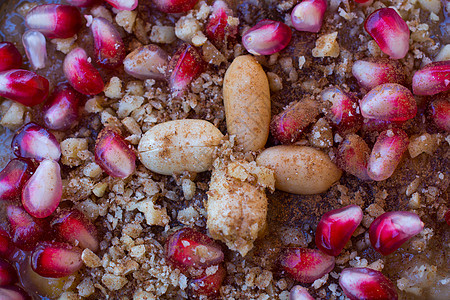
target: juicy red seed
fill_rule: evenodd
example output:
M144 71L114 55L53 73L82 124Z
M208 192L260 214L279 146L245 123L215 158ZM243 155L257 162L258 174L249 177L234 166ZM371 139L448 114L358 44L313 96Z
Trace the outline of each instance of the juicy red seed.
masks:
M226 271L222 264L219 264L215 273L208 275L204 271L204 274L197 278L191 279L188 283L188 293L190 298L197 299L202 299L205 297L215 297L219 295L219 291L226 276Z
M138 4L138 0L104 0L108 3L115 8L119 9L120 10L126 10L130 11L135 9L136 8Z
M43 120L46 127L53 130L66 130L71 128L76 122L79 116L79 106L81 95L77 92L68 84L60 84L54 91L46 103L43 108Z
M237 25L231 24L228 23L228 17L232 17L232 11L230 10L225 2L221 0L218 0L214 2L211 15L206 26L206 35L211 42L218 47L227 46L229 42L233 42L236 38L238 31Z
M66 0L69 4L74 6L81 7L88 7L93 5L97 3L99 1L97 0Z
M31 296L28 295L23 289L18 286L13 285L15 286L4 286L0 288L0 299L5 300L32 300Z
M362 180L370 180L367 171L368 160L371 152L369 147L365 141L359 136L355 134L347 135L345 139L339 146L337 154L337 162L338 166L346 172L351 174Z
M161 12L170 13L183 13L188 11L192 9L197 4L198 0L156 0L152 1L154 2L156 6Z
M397 293L392 282L381 273L381 272L367 268L347 268L342 271L340 275L339 284L347 297L351 300L377 300L381 299L386 300L397 300L398 298Z
M405 82L406 76L403 66L398 61L386 59L368 59L366 60L359 60L354 63L352 69L353 76L357 79L359 85L363 87L368 89L372 89L382 84L387 83L398 83L400 84Z
M113 177L125 178L131 175L135 170L135 165L136 155L133 149L118 132L110 128L105 128L99 133L95 147L95 160L106 173Z
M450 227L450 210L448 210L445 215L444 218L448 226L449 225Z
M450 60L442 61L430 63L420 70L415 73L412 79L412 87L414 94L419 95L432 95L450 90Z
M60 146L55 136L44 128L32 122L30 122L21 127L12 140L11 146L16 156L24 158L28 158L40 161L47 159L58 161L61 155L61 151Z
M11 253L13 252L14 248L9 233L2 228L0 226L0 257L4 258L8 258Z
M17 280L17 273L13 266L7 261L3 259L0 258L0 286L4 286L13 284L18 281Z
M292 32L289 26L281 22L265 19L259 22L245 33L242 38L242 44L251 54L258 55L270 55L280 51L288 45L292 36Z
M51 223L52 227L58 236L64 241L78 246L83 249L88 248L95 252L98 248L99 244L97 238L97 232L95 226L87 219L83 213L75 209L69 210L63 210L55 217Z
M292 277L292 278L301 283L311 283L328 273L334 268L335 262L335 257L327 255L319 250L315 249L301 248L287 248L281 257L281 265L286 273Z
M387 120L369 119L364 119L363 122L362 127L362 131L365 132L379 132L387 130L394 127L399 128L401 128L405 122L406 121L399 121L395 122Z
M92 64L89 61L86 52L81 48L74 48L71 52L67 54L65 58L63 67L65 76L74 89L83 94L88 95L94 95L98 94L103 91L104 87L104 83L98 70L94 68Z
M176 267L184 271L191 267L199 268L198 267L204 268L223 262L224 256L220 246L207 236L191 228L182 228L171 235L165 243L164 252L167 259L171 263Z
M316 246L325 253L332 256L336 256L340 254L346 244L350 239L353 233L362 221L363 213L360 207L356 205L350 205L343 208L330 211L324 214L319 222L316 230L315 239Z
M79 270L83 264L81 257L82 250L80 248L71 246L70 244L57 242L42 242L37 245L31 256L31 267L36 273L44 277L59 278L68 276Z
M91 30L94 38L94 47L96 54L97 58L97 62L101 65L108 68L115 68L121 65L126 55L125 51L125 47L122 39L119 33L115 27L107 20L103 18L99 17L98 18L94 18L91 26Z
M402 129L393 128L382 132L378 137L371 152L368 164L368 175L372 180L381 181L387 179L392 175L400 161L402 156L408 147L409 139L407 135Z
M143 80L148 79L156 79L161 80L165 78L165 71L167 67L168 63L168 56L166 52L162 49L156 45L151 44L149 45L143 46L136 49L132 52L128 54L125 58L123 62L125 72L132 76Z
M40 31L49 38L68 38L74 36L80 29L82 25L82 17L77 7L69 5L53 4L46 4L44 5L40 5L32 9L25 18L27 27Z
M307 289L301 286L297 285L291 289L289 296L289 300L315 300L309 293Z
M45 68L47 59L46 39L44 35L40 32L35 30L29 30L23 34L22 38L22 42L28 58L32 66L35 70Z
M389 212L383 214L373 221L369 229L369 238L374 249L383 255L388 255L395 251L403 244L412 237L421 232L424 227L424 223L420 219L415 213L403 211L395 211Z
M20 53L17 49L12 43L8 42L0 42L0 72L12 69L17 69L21 67L22 63L22 57Z
M33 106L42 103L47 98L49 91L49 81L45 78L31 71L18 69L13 69L6 71L0 72L0 96L13 100L27 106Z
M430 105L430 111L431 117L436 125L442 130L449 131L450 131L450 100L448 99L443 98L433 101Z
M291 16L292 23L294 28L299 31L314 32L318 32L321 28L324 14L327 8L327 1L323 0L306 0L296 5L292 11Z
M357 3L366 3L370 1L374 1L372 0L353 0Z
M283 144L290 144L296 142L305 128L314 121L320 112L317 104L314 100L306 99L289 106L282 112L278 115L274 116L270 124L270 132L275 138Z
M380 85L373 89L367 94L364 97L360 102L360 108L364 118L393 121L405 121L414 118L417 112L417 105L413 95L407 88L401 85L393 83L388 83Z
M383 52L390 56L391 59L400 59L405 57L409 49L409 44L410 32L407 24L395 10L391 8L381 8L369 15L364 24L365 29L376 42Z
M24 185L31 176L31 175L34 170L34 166L30 161L22 159L12 159L0 173L0 200L12 200L20 196L22 189Z
M170 87L175 96L180 96L187 89L191 82L201 74L205 69L205 64L199 52L192 46L187 44L183 44L176 52L171 59L168 66L169 82Z
M58 163L52 160L43 160L39 165L34 173L24 187L22 194L22 203L27 212L34 217L39 218L44 218L52 214L58 206L60 202L62 194L62 184L60 167Z

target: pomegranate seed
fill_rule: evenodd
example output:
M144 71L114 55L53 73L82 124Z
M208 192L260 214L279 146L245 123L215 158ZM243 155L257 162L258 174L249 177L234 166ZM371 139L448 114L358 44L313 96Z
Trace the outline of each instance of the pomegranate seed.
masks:
M397 128L393 128L382 132L378 137L370 154L368 165L368 175L372 180L381 181L387 179L392 175L400 161L403 154L408 149L409 140L408 135L402 130Z
M42 103L47 98L49 91L49 81L45 78L31 71L18 69L11 70L0 72L0 96L13 100L27 106L33 106Z
M34 171L34 167L30 161L22 159L12 159L0 173L0 200L12 200L20 196L20 194L24 185L31 176L32 172Z
M44 218L52 214L53 212L58 206L60 202L62 194L62 188L61 173L59 164L55 161L46 159L41 162L34 173L26 184L22 192L22 203L27 212L34 217L39 218Z
M219 264L215 273L208 275L205 271L202 276L190 280L188 284L188 290L189 298L196 299L203 299L206 297L214 297L218 296L220 288L226 276L226 271L222 264Z
M297 285L293 287L292 288L289 295L289 300L315 300L309 293L307 289L301 286Z
M406 76L403 66L397 61L386 59L369 59L367 60L359 60L354 63L352 69L353 76L356 78L360 86L368 89L372 89L382 84L387 83L401 83L405 82Z
M85 51L81 48L76 48L66 55L64 62L64 73L69 82L74 89L83 94L88 95L94 95L98 94L103 91L104 87L104 83L98 70L94 68L90 62Z
M89 7L97 3L99 1L97 0L66 0L66 2L67 2L71 5L79 7Z
M32 299L23 289L18 286L13 285L15 286L4 286L0 288L0 299L3 300L32 300Z
M91 30L94 38L94 46L97 58L97 62L101 65L108 68L115 68L121 65L126 55L125 51L125 47L122 39L119 33L113 25L107 20L103 18L99 17L98 18L94 18L91 26Z
M23 34L22 38L22 42L28 58L32 66L35 70L45 68L47 57L46 41L45 37L41 32L34 30L29 30Z
M228 23L228 18L233 16L232 10L230 10L225 2L221 0L214 1L212 8L212 12L210 17L206 26L206 35L211 42L218 47L222 47L226 45L231 41L234 41L237 35L238 31L237 25Z
M125 178L131 175L135 170L135 166L136 154L132 148L119 133L111 128L105 128L99 133L95 147L95 161L103 170L113 177Z
M187 44L183 44L176 52L171 59L168 66L169 82L170 87L172 92L177 96L181 96L183 92L187 89L188 85L205 70L205 64L201 57L200 53L192 46Z
M49 38L69 38L75 35L80 29L82 25L82 17L77 7L69 5L55 4L46 4L44 5L40 5L32 9L25 18L27 27L41 32Z
M7 215L10 226L11 242L17 247L23 250L28 251L34 249L35 245L44 237L44 234L47 234L47 227L46 220L34 218L26 212L23 208L15 206L8 206L6 212L7 210Z
M135 9L136 8L138 4L138 0L104 0L108 3L115 8L119 10L126 10L130 11Z
M58 161L61 155L61 151L60 146L55 136L44 128L32 122L30 122L21 127L12 140L11 146L16 156L24 158L28 158L40 161L44 159L50 159Z
M364 118L393 121L405 121L414 118L417 112L417 106L413 95L407 88L401 85L393 83L388 83L380 85L373 89L367 94L364 97L360 102L360 108Z
M198 0L154 0L154 2L156 6L161 12L170 13L183 13L188 11L192 9L197 4Z
M343 208L333 210L324 214L319 222L316 230L315 239L316 246L323 252L332 256L336 256L340 254L346 244L350 239L353 233L362 221L363 213L360 207L356 205L350 205Z
M2 228L0 226L0 257L7 258L8 258L11 253L13 252L14 248L9 233Z
M36 273L44 277L59 278L68 276L79 270L83 264L81 257L82 250L80 248L71 246L70 244L58 242L40 242L31 255L31 267Z
M251 54L258 55L270 55L280 51L288 45L291 39L292 32L289 26L281 22L265 19L259 22L245 33L242 38L242 44Z
M450 90L450 60L442 61L430 63L420 70L415 73L412 79L412 86L414 94L419 95L432 95Z
M346 268L340 273L339 283L345 294L351 300L376 300L380 299L387 300L397 300L398 298L397 293L391 281L380 272L369 268Z
M314 32L318 32L321 28L324 14L327 8L327 2L324 0L306 0L296 5L292 11L291 16L292 23L294 28L299 31Z
M409 49L410 32L407 24L395 10L391 8L382 8L375 11L366 18L364 25L365 29L378 45L383 52L390 56L391 59L401 59L405 57Z
M0 286L4 286L8 285L13 284L18 281L17 280L17 273L13 266L7 261L3 259L0 258Z
M20 53L17 49L12 43L8 42L0 42L0 72L2 71L6 71L12 69L17 69L21 67L22 63L22 57Z
M98 248L99 244L97 238L97 232L95 226L87 219L83 213L75 209L69 210L64 210L59 213L57 217L55 217L51 223L52 227L61 239L65 241L78 246L82 248L82 249L87 248L95 252Z
M292 278L301 283L311 283L328 273L334 268L335 263L335 259L333 256L329 256L317 249L297 248L287 248L281 258L281 264L285 272L287 272Z
M79 104L81 95L77 92L68 84L61 84L56 88L43 108L43 120L46 127L53 130L66 130L71 128L76 122L79 116Z
M406 121L399 121L395 122L386 120L370 119L364 119L362 127L362 131L365 132L379 132L387 130L394 127L401 128L405 122Z
M168 63L168 56L166 52L162 49L156 45L151 44L149 45L143 46L136 49L132 52L127 55L123 62L125 72L132 76L143 80L148 79L154 79L161 80L165 78L165 73Z
M190 267L199 268L205 268L212 265L218 264L223 261L224 255L219 245L214 242L211 238L191 228L186 227L179 230L172 234L168 239L165 244L164 250L166 258L176 267L184 271Z
M374 249L383 255L388 255L396 250L409 239L422 231L424 227L424 223L420 219L415 213L403 211L395 211L389 212L383 214L374 220L370 226L369 231L369 238Z
M445 215L444 218L448 226L449 225L450 227L450 210L448 210ZM0 254L1 256L1 252Z
M307 100L300 101L288 107L281 113L273 117L270 126L270 132L275 138L283 144L288 144L296 142L305 128L314 121L319 113L318 105L314 100L306 99Z
M370 1L374 1L372 0L354 0L354 2L359 3L361 4L366 3Z
M430 108L431 116L435 124L441 129L450 132L450 100L443 98L434 101L430 104Z
M370 155L370 149L365 141L359 136L355 134L347 135L345 139L339 146L337 154L337 162L338 166L346 172L351 174L362 180L370 180L370 177L368 176L367 169L368 160Z

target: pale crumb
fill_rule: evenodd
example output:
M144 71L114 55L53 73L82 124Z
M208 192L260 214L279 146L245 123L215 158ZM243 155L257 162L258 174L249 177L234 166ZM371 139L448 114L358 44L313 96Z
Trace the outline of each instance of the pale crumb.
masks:
M332 146L333 144L333 134L331 126L328 123L325 118L320 118L313 126L311 130L311 132L308 136L308 139L311 145L315 147L322 148L327 148Z
M366 267L368 266L368 262L367 259L357 256L352 260L349 263L350 266L355 267Z
M141 81L128 81L126 87L126 93L133 96L144 96L145 91L144 90L144 83Z
M99 257L93 252L88 248L86 248L82 253L81 258L85 265L90 268L96 268L101 266L101 261Z
M303 67L306 61L305 57L304 56L300 56L298 60L299 69L301 70Z
M138 245L133 247L132 247L129 252L130 256L135 258L138 259L145 257L146 249L144 245Z
M12 130L15 130L19 128L24 122L24 116L26 111L26 107L23 105L19 103L12 101L11 100L11 104L7 110L3 115L0 121L0 125L1 125L8 128Z
M382 52L381 51L381 50L377 44L374 40L369 40L371 41L367 42L367 47L371 56L376 57L380 57Z
M112 99L118 99L122 98L123 94L122 89L122 81L117 77L112 77L107 85L105 86L104 91L105 96Z
M133 300L156 300L157 298L156 296L148 292L140 290L139 290L135 292L133 296Z
M160 208L156 206L153 202L153 200L149 199L150 200L145 200L138 203L137 205L137 209L143 213L144 213L146 221L148 225L153 225L164 226L168 224L170 220L168 214L167 216L166 208Z
M100 103L104 101L103 100L101 96L94 96L94 97L86 101L85 106L86 107L84 107L87 113L97 113L102 111L103 109L103 108Z
M438 140L435 135L431 135L427 133L417 136L413 136L410 138L410 142L408 146L408 150L412 158L416 157L421 154L423 153L427 153L429 155L433 155L434 151L437 149L438 145Z
M208 5L205 1L201 1L195 6L199 8L194 11L195 17L199 20L206 20L210 14L212 9L212 7Z
M84 213L84 214L89 220L94 221L99 215L99 206L90 199L86 199L86 200L77 203L76 206L77 209Z
M258 288L263 289L267 288L271 282L273 278L273 273L267 270L263 270L256 278L255 280L255 284Z
M385 212L383 208L378 205L378 204L375 203L370 205L366 208L366 210L369 214L371 216L375 218L376 218L381 215Z
M63 293L59 296L58 300L78 300L80 299L78 295L72 292L65 292Z
M447 44L442 47L439 52L434 59L434 61L443 61L450 60L450 44Z
M333 32L335 33L332 33L320 36L316 41L316 46L312 51L312 55L315 57L328 57L326 56L334 57L338 57L339 55L340 50L339 49L339 45L337 41L337 32Z
M95 196L99 197L103 197L103 196L105 193L108 186L108 184L103 182L98 182L100 183L95 184L92 191Z
M67 54L73 49L78 45L76 45L77 35L73 35L75 36L69 38L63 39L61 39L57 38L49 40L52 41L50 42L56 45L56 49L61 52L65 54Z
M144 98L140 96L136 96L126 95L119 101L119 106L117 112L118 117L120 118L124 118L130 115L133 111L141 106L144 102Z
M30 10L39 5L39 3L32 1L34 2L25 2L19 6L16 10L19 14L25 17L28 13Z
M439 0L418 0L419 3L421 7L435 14L439 14L441 10L441 1Z
M409 201L408 206L412 209L416 209L420 208L421 200L420 194L418 192L414 192L416 193L413 193Z
M123 10L125 11L119 11L116 16L115 19L117 24L122 27L129 33L133 32L133 27L135 23L136 19L137 13L136 11L129 11Z
M367 266L368 268L378 271L382 271L384 267L384 261L382 259L378 259Z
M320 278L316 280L312 283L312 287L317 290L318 289L325 285L326 284L329 277L329 274L326 274Z
M102 5L98 5L91 8L90 13L95 17L100 17L104 18L110 22L114 21L111 13L106 7Z
M128 281L124 276L119 276L111 274L104 274L102 278L102 282L109 290L114 291L121 289Z
M154 43L159 43L168 44L172 43L176 41L175 28L172 26L161 26L155 25L154 27L153 25L150 35L150 40Z
M267 75L266 73L269 82L270 90L274 92L275 92L279 91L283 89L282 79L276 74L272 72L267 72Z
M406 195L409 196L415 192L421 183L421 178L419 176L415 176L417 177L411 182L410 183L407 187L406 191Z
M177 22L175 28L175 35L180 39L186 42L191 43L192 43L192 39L196 33L202 30L201 24L195 19L191 17L183 16Z
M183 179L182 182L182 188L184 197L186 200L190 200L194 197L196 189L196 185L195 184L192 180L188 179Z
M83 297L87 297L91 295L95 292L95 288L93 282L91 278L84 278L77 286L77 288L79 295Z
M277 4L277 10L281 12L287 11L293 7L294 7L295 3L297 3L293 1L295 0L284 0Z
M204 60L209 63L218 66L225 62L226 62L226 58L224 56L211 42L207 41L202 45L203 58Z
M130 133L136 135L140 136L142 133L142 131L138 123L131 117L127 117L122 120L122 123Z
M192 38L192 44L197 47L204 45L207 40L207 37L202 33L204 32L198 31Z
M84 175L92 178L96 178L102 174L102 170L100 166L94 162L92 162L88 164L83 168L83 173Z
M432 12L430 13L430 17L429 17L431 21L438 22L439 22L440 19L439 16Z
M338 7L338 12L341 17L348 21L350 21L356 18L357 18L356 14L352 12L348 13L343 9L340 7L339 9Z
M68 138L60 143L62 156L61 158L61 162L66 165L71 166L78 166L82 163L82 159L80 159L79 152L83 151L88 149L88 140L84 138Z

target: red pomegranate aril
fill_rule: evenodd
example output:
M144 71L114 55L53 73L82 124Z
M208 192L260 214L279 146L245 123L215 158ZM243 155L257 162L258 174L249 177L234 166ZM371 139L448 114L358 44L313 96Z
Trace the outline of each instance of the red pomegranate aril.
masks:
M24 185L31 176L32 172L34 171L34 167L30 161L16 158L17 159L12 159L0 173L0 200L13 200L21 195L21 192Z
M228 45L229 41L234 41L237 35L238 31L238 26L234 24L230 24L228 18L233 16L232 10L230 10L225 2L221 0L214 1L212 8L212 12L207 24L206 25L206 35L211 42L218 47L222 47Z
M390 177L394 172L401 159L402 156L408 148L409 140L408 135L402 130L397 128L393 128L380 133L373 147L368 164L368 174L371 179L377 181L381 181Z
M420 70L415 73L412 79L412 85L413 93L417 95L432 95L450 90L450 60L442 61L430 63Z
M408 240L422 231L424 227L424 223L420 219L418 215L412 212L402 211L395 211L389 212L383 214L373 221L369 229L369 237L373 248L383 255L388 255L392 253Z
M90 7L100 1L98 0L66 0L69 4L74 6L81 7Z
M284 111L274 116L270 124L270 131L273 136L274 137L283 144L290 144L296 142L305 128L314 121L320 112L317 104L314 100L306 99L307 100L302 100L285 108Z
M443 98L433 101L430 105L430 114L432 119L439 129L443 130L448 131L450 132L450 100L448 99Z
M138 4L138 0L106 0L104 1L110 4L110 5L119 10L126 10L130 11L135 9L136 8Z
M327 0L306 0L301 2L295 6L291 13L291 18L292 24L295 29L299 31L314 32L319 32L322 26L323 17L325 12L327 8Z
M46 103L43 108L43 120L46 127L53 130L66 130L71 128L76 122L79 116L79 106L81 95L68 84L60 84L54 91Z
M125 51L125 47L122 39L119 33L112 23L102 17L98 17L93 19L91 26L91 30L94 38L94 47L96 54L97 58L97 62L101 65L108 68L116 68L121 65L126 55Z
M387 83L378 86L365 95L363 99L360 102L360 107L361 113L365 118L392 121L405 121L414 118L417 112L417 104L410 90L403 86L395 83Z
M21 287L13 285L9 286L6 286L0 287L0 300L32 300L31 296L28 295Z
M409 49L410 32L407 24L395 10L391 8L381 8L369 15L366 20L364 25L365 29L378 45L383 52L390 56L391 59L401 59L405 57Z
M395 60L383 59L368 59L366 60L359 60L354 63L352 69L353 76L357 79L359 85L363 87L368 89L372 89L382 84L387 83L398 83L400 84L405 82L406 76L405 71L403 67L399 62Z
M52 160L45 159L41 162L34 173L23 188L22 195L22 203L27 212L34 217L39 218L45 218L52 214L58 206L60 202L62 194L62 184L60 167L58 163Z
M397 300L398 298L397 293L394 286L391 281L380 272L369 268L346 268L340 273L339 283L345 294L351 300Z
M219 264L216 271L212 274L208 274L208 271L205 271L203 275L197 278L191 279L188 283L188 293L190 298L197 299L202 299L218 296L220 288L226 276L226 271L223 265Z
M45 68L47 60L47 56L46 41L45 36L41 32L34 30L28 30L23 34L22 38L22 42L27 56L29 60L31 65L35 70Z
M41 161L45 159L49 159L57 161L60 160L61 152L60 146L54 135L47 130L36 123L30 122L21 127L12 140L11 146L16 156L23 158L29 158L37 161Z
M162 49L156 45L152 44L143 46L136 49L130 53L126 56L123 62L125 72L134 77L142 80L149 79L154 79L161 80L165 79L165 73L168 63L168 54Z
M447 211L444 217L444 218L448 226L449 225L450 227L450 209L448 210ZM1 252L0 254L1 256Z
M0 259L0 286L4 286L13 284L18 281L17 280L17 273L13 266L7 261L1 258Z
M55 4L46 4L44 5L40 5L32 9L25 18L27 27L39 31L49 38L69 38L75 35L80 29L82 25L82 17L77 7L69 5Z
M28 251L33 250L36 245L47 233L48 229L48 225L46 220L42 219L38 219L33 217L26 212L22 207L14 206L8 206L6 210L9 223L10 227L10 234L12 243L17 247L23 250Z
M95 161L103 170L113 177L125 178L131 175L135 170L135 165L136 155L133 149L129 144L116 130L106 127L98 135L95 147Z
M315 300L309 293L307 289L301 286L297 285L290 289L289 300Z
M5 71L12 69L17 69L21 67L22 63L22 57L20 53L17 49L12 43L8 42L0 42L0 72Z
M97 251L99 245L97 237L97 231L94 225L87 219L83 213L75 209L68 210L63 210L54 218L50 224L60 239L64 241L78 246L83 249L88 248L93 251Z
M94 95L98 94L103 91L104 87L104 83L98 70L94 68L90 62L84 49L78 47L74 49L66 55L63 67L65 76L69 82L72 87L79 92L86 95Z
M0 96L13 100L27 106L33 106L42 103L47 98L49 91L49 81L45 78L31 71L18 69L13 69L6 71L0 72Z
M31 256L31 267L36 273L44 277L57 278L65 277L75 273L82 267L83 263L81 257L82 250L80 248L71 246L70 244L58 242L41 242L35 248Z
M242 37L242 44L251 54L258 55L271 55L284 49L289 43L292 36L292 32L289 26L281 22L265 19L264 19L248 30L245 33Z
M158 9L162 12L169 13L183 13L188 11L194 8L195 5L197 4L198 0L153 0L153 1Z
M345 139L339 146L336 158L338 166L346 172L351 174L362 180L370 180L367 171L367 167L370 154L370 149L366 142L359 136L355 134L350 134L345 137Z
M9 255L13 252L14 248L13 244L12 243L11 238L8 232L2 228L0 226L0 257L5 258L9 258Z
M281 256L281 265L284 271L295 280L301 283L311 283L328 273L334 268L335 262L334 256L330 256L316 249L300 248L287 248Z
M351 237L353 233L362 221L363 215L362 209L356 205L350 205L345 207L327 212L322 217L317 226L315 237L316 246L323 252L329 255L334 256L339 255Z
M169 84L170 88L172 92L175 96L181 96L188 87L192 81L200 75L205 69L205 63L202 58L199 52L192 46L187 44L183 44L176 52L171 59L168 66Z
M354 0L354 2L362 4L365 3L372 1L374 0Z

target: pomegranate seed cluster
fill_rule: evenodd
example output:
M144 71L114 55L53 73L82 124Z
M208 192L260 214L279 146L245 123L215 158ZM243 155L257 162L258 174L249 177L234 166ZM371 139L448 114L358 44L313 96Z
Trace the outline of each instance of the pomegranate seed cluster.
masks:
M442 299L449 295L446 257L449 250L447 240L450 212L448 207L450 123L450 48L445 43L449 33L439 30L450 10L450 6L437 0L408 2L363 0L346 2L319 0L288 1L110 0L71 0L46 3L16 1L12 10L0 16L0 32L5 41L0 43L0 141L4 147L0 159L0 299L71 298L194 299L408 299L412 297Z

